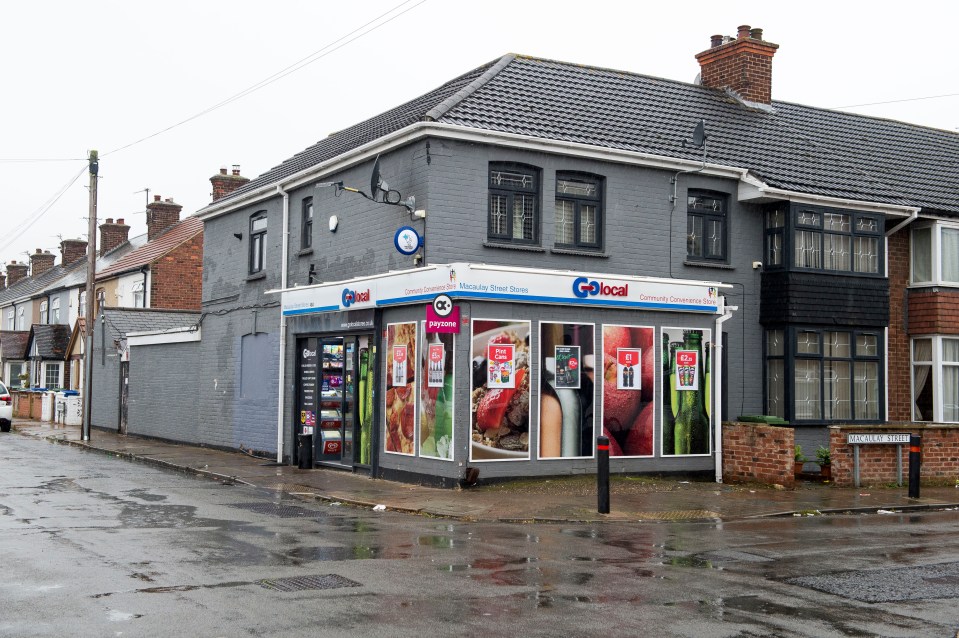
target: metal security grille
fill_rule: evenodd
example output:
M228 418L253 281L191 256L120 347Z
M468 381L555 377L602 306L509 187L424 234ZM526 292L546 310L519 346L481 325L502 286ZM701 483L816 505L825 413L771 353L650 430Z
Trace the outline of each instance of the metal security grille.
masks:
M291 592L311 590L324 590L348 587L360 587L360 583L335 574L328 574L324 575L296 577L274 579L263 579L255 583L266 589L283 592Z
M297 506L272 503L240 503L229 505L232 507L262 514L284 518L319 518L327 516L329 514Z

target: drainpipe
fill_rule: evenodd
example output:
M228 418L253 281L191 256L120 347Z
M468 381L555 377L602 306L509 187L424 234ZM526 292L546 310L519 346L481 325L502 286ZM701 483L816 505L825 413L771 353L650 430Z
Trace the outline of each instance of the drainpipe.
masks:
M283 315L281 307L280 327L278 393L277 432L277 463L283 463L285 407L285 362L287 327L287 318ZM287 289L289 238L289 193L282 189L282 185L278 184L275 191L283 197L282 215L281 262L281 289Z
M722 336L722 324L731 319L734 311L738 311L738 306L725 306L725 297L721 297L722 302L720 308L724 314L717 317L715 326L713 348L714 355L712 361L714 389L712 393L714 400L714 408L713 413L715 422L714 431L716 460L715 465L715 480L718 484L723 482L722 477L722 384L723 377L722 370L723 357Z

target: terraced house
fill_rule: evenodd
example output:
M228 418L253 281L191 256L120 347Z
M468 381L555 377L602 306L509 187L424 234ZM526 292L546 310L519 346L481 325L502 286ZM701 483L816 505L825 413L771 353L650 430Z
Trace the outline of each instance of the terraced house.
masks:
M482 65L405 104L331 135L198 211L205 228L201 339L177 345L176 361L190 361L191 374L167 376L173 394L193 393L199 401L182 415L196 430L167 434L217 446L265 451L283 461L329 464L371 474L452 484L466 477L529 476L593 471L596 435L608 435L615 471L711 470L715 466L717 423L744 414L778 415L797 427L894 421L959 422L959 215L957 133L773 100L772 63L778 47L746 25L734 37L715 36L699 55L700 79L696 84L513 54ZM170 371L172 358L159 346L144 344L143 362Z

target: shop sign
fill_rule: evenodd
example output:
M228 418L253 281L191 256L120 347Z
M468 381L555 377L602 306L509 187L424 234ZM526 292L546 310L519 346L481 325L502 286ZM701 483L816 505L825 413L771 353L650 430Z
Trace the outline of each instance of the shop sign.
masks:
M456 306L452 306L446 316L438 316L432 305L426 307L426 334L445 333L450 333L459 334L461 324L460 317L460 309Z
M287 289L282 291L282 312L286 316L337 311L358 306L367 307L387 307L422 303L429 304L439 295L445 295L453 301L471 299L517 303L530 303L703 313L719 313L720 288L727 286L719 283L553 271L541 269L498 267L466 263L454 263L394 272L333 283Z
M677 376L676 385L676 389L680 391L699 390L699 385L698 370L699 372L698 360L699 352L692 350L677 350L676 355L676 372Z
M490 343L487 350L488 388L515 388L514 367L514 352L515 348L514 344Z
M910 444L910 433L851 433L847 435L847 443L852 445L859 444Z

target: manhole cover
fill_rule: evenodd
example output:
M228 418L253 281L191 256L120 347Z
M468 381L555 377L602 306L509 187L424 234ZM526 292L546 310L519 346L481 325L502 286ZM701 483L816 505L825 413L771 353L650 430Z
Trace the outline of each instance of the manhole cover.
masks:
M260 586L266 589L283 592L290 592L312 590L323 590L347 587L360 587L360 583L335 574L295 577L275 579L266 579L255 582Z
M284 518L319 518L329 516L326 513L297 506L272 503L240 503L229 505L232 507L262 514Z

